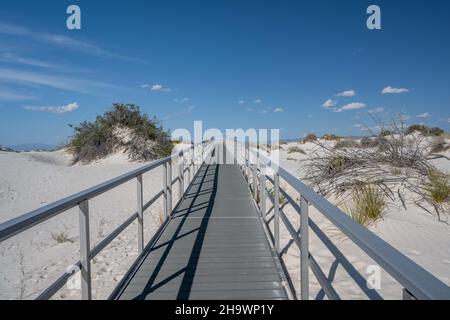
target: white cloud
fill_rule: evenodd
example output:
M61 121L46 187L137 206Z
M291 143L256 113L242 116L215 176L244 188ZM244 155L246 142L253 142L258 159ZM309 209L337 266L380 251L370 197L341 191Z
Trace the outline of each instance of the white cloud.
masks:
M156 84L151 87L151 91L157 92L161 91L162 92L169 92L172 90L169 88L167 88L160 84Z
M431 117L431 114L427 112L420 114L415 117L419 118L427 118Z
M361 109L366 107L367 106L363 103L357 102L353 102L355 103L352 103L345 105L342 107L338 109L334 110L334 112L341 112L345 111Z
M336 94L336 96L341 97L351 97L356 95L356 92L353 90L349 90Z
M384 108L382 107L378 107L380 108L376 108L368 111L368 113L372 113L371 114L375 113L379 113L384 112Z
M403 88L396 88L389 86L382 90L382 94L396 94L405 93L409 92L409 89Z
M276 108L275 108L273 112L276 113L284 112L284 109L282 107L278 107Z
M253 101L255 104L261 104L263 101L261 99L257 99Z
M144 84L139 86L144 89L144 88L148 88L151 86L148 84Z
M69 104L64 106L56 107L48 107L46 106L40 107L26 106L25 109L31 111L40 112L44 112L57 114L61 114L76 111L79 107L80 106L76 103L71 103Z
M328 109L332 108L333 107L337 104L337 101L330 99L329 99L325 101L322 105L323 108Z
M241 99L241 100L238 101L238 104L242 104L241 105L245 103L245 101Z

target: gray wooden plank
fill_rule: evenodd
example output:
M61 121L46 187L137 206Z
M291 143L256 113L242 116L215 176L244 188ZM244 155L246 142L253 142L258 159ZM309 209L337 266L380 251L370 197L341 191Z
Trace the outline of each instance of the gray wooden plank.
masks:
M282 284L279 265L266 237L261 221L253 204L250 192L237 166L229 165L204 165L189 187L183 199L173 213L171 220L154 246L147 251L145 257L124 286L119 298L124 299L287 299L286 292Z

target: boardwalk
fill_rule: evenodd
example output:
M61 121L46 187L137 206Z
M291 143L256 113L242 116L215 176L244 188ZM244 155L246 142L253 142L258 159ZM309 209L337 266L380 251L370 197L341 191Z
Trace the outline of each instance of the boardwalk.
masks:
M270 246L247 185L238 167L234 165L216 165L203 165L187 191L180 205L174 210L173 217L154 246L146 252L136 268L132 269L127 276L127 280L112 296L116 299L287 299L286 291L282 285L281 276L282 272L277 256Z

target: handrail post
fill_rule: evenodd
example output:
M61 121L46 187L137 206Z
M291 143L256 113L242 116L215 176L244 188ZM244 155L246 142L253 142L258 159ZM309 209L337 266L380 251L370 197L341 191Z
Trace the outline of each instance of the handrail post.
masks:
M163 203L163 207L165 218L167 219L169 215L168 208L169 208L168 203L168 163L164 163L163 168L163 196L164 198Z
M168 168L167 177L168 179L167 184L168 182L167 196L168 214L170 215L172 212L172 202L173 204L172 196L173 192L172 183L172 159L170 159L168 163L168 165L167 170Z
M249 156L249 142L247 139L245 142L245 175L247 178L247 182L250 183L249 174L250 159Z
M301 259L300 263L301 269L301 300L309 300L309 212L308 203L306 199L301 195L301 214L300 221L301 219L300 232L300 243L301 247L300 251Z
M179 199L181 200L183 196L184 192L184 154L182 150L179 155L179 195Z
M81 296L83 300L92 300L91 281L91 275L90 252L90 240L89 217L89 203L87 199L79 203L79 215L80 247L81 287Z
M280 218L279 189L279 176L277 172L275 172L274 177L274 244L277 254L279 254L280 250L280 234L279 230L280 224Z
M266 213L266 183L265 168L265 164L263 163L261 164L260 179L260 209L263 216L263 219L265 219Z
M234 137L234 164L237 165L238 163L238 159L237 144L237 137Z
M253 176L252 180L253 184L253 194L255 201L257 200L258 192L257 172L257 159L254 159L252 166ZM254 155L253 157L255 157Z
M138 252L140 255L143 251L144 246L143 223L143 189L142 174L141 174L137 176L137 202L138 224Z

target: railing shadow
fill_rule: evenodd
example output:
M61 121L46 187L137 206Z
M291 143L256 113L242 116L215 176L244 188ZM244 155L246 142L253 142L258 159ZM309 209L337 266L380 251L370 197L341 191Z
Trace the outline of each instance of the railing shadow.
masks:
M203 185L204 183L211 182L207 177L213 175L213 187L208 189L210 195L208 201L204 204L206 209L203 217L200 226L181 235L181 231L187 220L194 212L198 212L199 208L195 204L195 200L201 195L205 195L205 191L199 188L195 191L189 190L185 193L190 195L189 199L190 203L187 209L179 210L184 212L178 216L176 211L172 217L180 220L170 240L158 245L151 250L166 247L141 293L132 299L135 300L140 300L144 299L153 292L162 287L174 279L183 274L183 277L177 295L177 299L184 300L188 299L191 291L192 283L197 267L199 260L199 254L203 245L204 239L211 214L217 189L218 173L219 165L205 165L205 170L200 169L197 179L201 181L196 184L191 184L190 189L195 185ZM184 267L157 283L155 283L158 275L166 262L168 256L176 243L182 241L185 236L197 232L197 234L188 261Z

